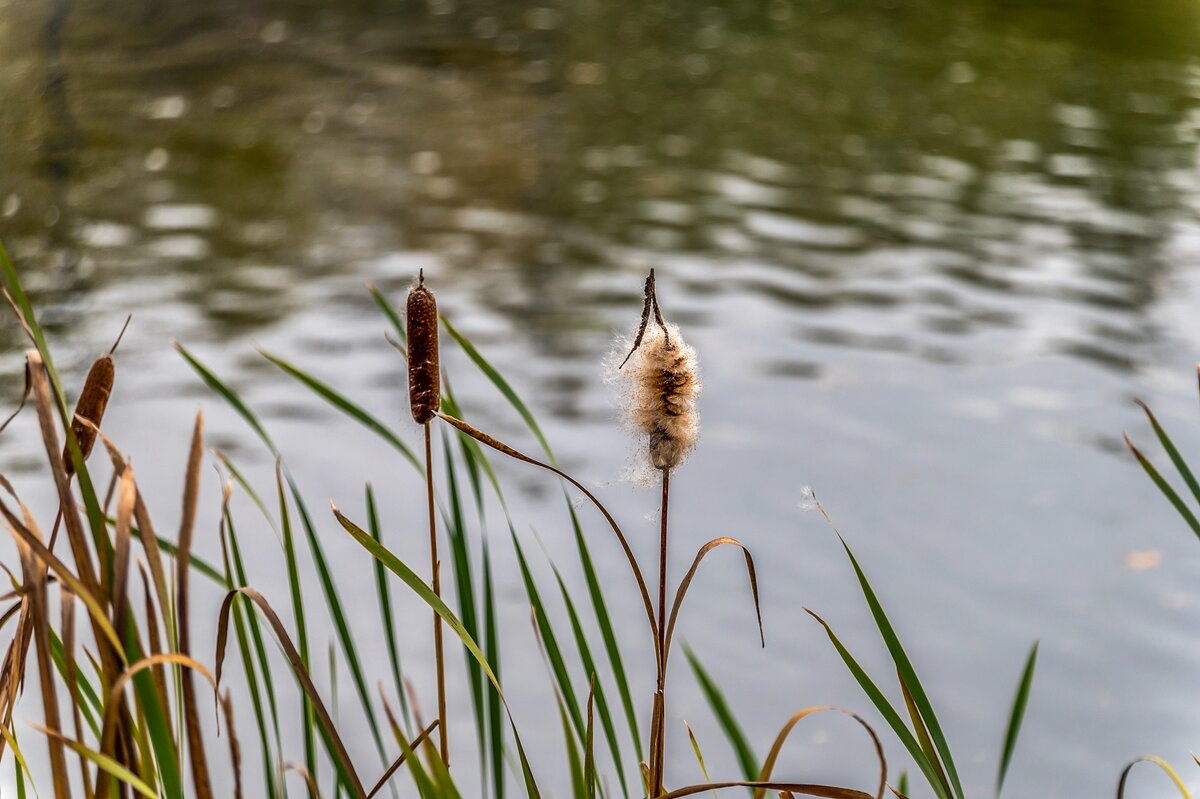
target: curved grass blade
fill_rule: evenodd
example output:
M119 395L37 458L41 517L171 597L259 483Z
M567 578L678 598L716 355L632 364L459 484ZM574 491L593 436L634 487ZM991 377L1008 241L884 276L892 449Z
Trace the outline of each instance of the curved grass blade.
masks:
M287 500L284 492L281 463L276 460L276 484L289 590L296 627L300 665L308 672L310 667L308 635L301 583L296 556L294 540ZM302 692L302 706L305 760L306 771L315 781L317 774L315 742L313 734L315 723L315 710L307 692Z
M460 618L469 635L477 641L481 639L478 623L475 590L458 479L458 472L448 436L442 437L448 492L448 512L444 514L446 533L451 545L451 560L453 568ZM468 676L478 742L481 769L486 773L484 759L486 751L487 722L484 695L483 676L478 663L464 650L465 667Z
M748 781L731 781L688 786L659 795L656 799L674 799L706 792L738 787L770 790L795 793L827 799L872 799L871 795L858 790L826 785L788 782L747 780Z
M697 762L702 775L706 783L711 783L712 781L706 766L702 751L691 727L685 720L684 725ZM712 795L716 796L716 791L714 790Z
M1145 755L1135 759L1125 766L1120 775L1117 792L1117 799L1123 799L1128 779L1133 768L1140 763L1147 762L1156 766L1168 776L1183 799L1191 799L1189 792L1176 771L1163 759L1154 755Z
M322 589L345 658L350 670L351 677L365 714L382 764L387 765L387 756L374 707L353 636L344 611L342 602L314 525L294 479L288 474L287 481L309 545Z
M684 644L684 652L713 713L736 754L741 770L747 780L755 780L760 772L759 762L721 690L711 676L704 668L692 649Z
M393 775L406 761L408 757L408 751L402 751L398 757L388 768L367 795L367 799L373 799ZM411 743L406 742L405 745L410 751L424 741L428 739L430 734L435 730L439 722L435 719L431 724L424 729ZM394 732L399 733L398 726Z
M697 571L704 558L715 549L725 545L739 547L743 553L755 607L761 646L765 647L765 639L763 631L761 611L756 573L752 556L747 548L736 539L729 537L719 537L708 542L699 549L693 563L679 585L671 608L665 636L664 653L664 664L670 652L673 634L682 603Z
M875 799L882 799L886 787L887 765L881 742L874 730L862 717L857 714L835 706L813 706L795 713L781 728L774 741L758 778L760 782L770 781L774 767L783 747L791 733L800 721L816 713L829 712L841 713L853 719L866 731L872 742L880 767L879 782ZM766 789L755 789L754 799L764 799Z
M902 676L897 672L899 683L906 708L919 744L931 763L936 769L940 782L947 794L952 794L952 790L923 719Z
M17 792L20 799L24 799L25 795L24 774L30 773L26 760L14 734L6 727L0 727L0 733L13 752L16 763ZM34 786L34 795L40 799L40 796Z
M1018 739L1034 676L1038 652L1038 642L1035 641L1027 658L1014 699L1007 727L1004 746L1000 761L996 785L996 797L1000 795L1006 774Z
M484 444L515 459L550 471L566 480L582 492L602 514L619 541L638 585L652 636L657 651L657 624L652 602L641 570L624 534L615 520L594 494L568 474L555 466L534 459L512 448L460 419L438 412L438 417Z

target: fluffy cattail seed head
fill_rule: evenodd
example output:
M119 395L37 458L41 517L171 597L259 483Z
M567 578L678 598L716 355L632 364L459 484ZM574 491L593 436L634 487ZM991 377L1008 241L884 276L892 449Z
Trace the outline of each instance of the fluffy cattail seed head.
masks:
M75 409L75 417L72 421L72 430L80 448L83 459L87 459L94 446L97 434L95 429L83 423L82 418L99 428L114 384L115 374L114 361L110 354L106 354L95 361L89 371L81 394ZM68 475L75 473L75 465L71 457L69 442L64 446L63 455L64 467Z
M422 272L417 285L409 291L407 302L408 338L408 369L411 412L416 422L423 425L433 418L440 406L440 388L437 304L433 293L424 285Z
M633 340L622 342L613 357L616 373L624 384L624 401L626 421L629 427L646 438L646 456L649 466L656 470L671 470L682 464L697 442L699 431L698 397L702 388L696 351L685 342L678 326L662 320L654 294L653 276L647 282L647 310L654 310L654 320L647 311ZM624 362L619 360L620 353L631 348Z

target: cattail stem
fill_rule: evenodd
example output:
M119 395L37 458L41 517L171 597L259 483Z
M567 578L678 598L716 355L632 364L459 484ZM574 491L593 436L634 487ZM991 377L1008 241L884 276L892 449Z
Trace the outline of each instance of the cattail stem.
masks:
M438 725L440 754L444 763L449 767L448 738L446 720L447 715L442 630L442 620L435 610L433 627L437 685ZM441 599L440 574L440 565L438 555L433 482L431 434L429 421L424 422L425 458L432 580L432 589L437 598Z
M651 751L654 762L651 768L652 783L650 796L657 796L663 792L665 749L666 708L665 699L666 675L666 642L665 637L666 623L667 569L668 541L668 524L670 468L662 468L662 490L660 512L659 594L658 599L658 713L659 717L655 732L656 739L652 742Z

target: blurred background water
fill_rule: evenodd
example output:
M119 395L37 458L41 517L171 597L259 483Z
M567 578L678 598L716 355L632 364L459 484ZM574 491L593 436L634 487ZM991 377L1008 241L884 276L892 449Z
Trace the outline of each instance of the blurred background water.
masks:
M884 683L887 662L833 533L799 508L804 484L813 486L859 554L933 692L972 797L990 793L1009 699L1030 640L1042 639L1040 670L1008 788L1011 796L1107 795L1126 760L1150 750L1183 764L1199 738L1200 550L1121 447L1123 428L1156 452L1131 398L1147 398L1184 445L1198 450L1193 363L1200 351L1199 7L1183 0L904 0L505 2L494 0L185 3L178 0L0 0L0 226L74 386L132 311L106 430L131 454L163 527L174 521L192 413L204 406L211 439L270 487L271 459L170 349L171 337L189 344L258 409L317 510L329 496L361 519L364 480L381 490L390 544L421 564L420 484L393 455L259 358L256 345L283 354L358 399L417 442L402 396L404 372L363 284L371 280L399 303L415 271L424 267L446 311L527 398L563 461L616 508L647 560L655 553L654 494L621 481L632 447L618 429L599 360L639 316L641 277L656 267L663 307L699 349L705 374L702 445L674 484L675 574L708 536L737 534L759 557L768 648L759 651L736 558L707 565L684 616L683 633L725 687L761 753L791 711L816 702L868 708L804 606L819 610ZM544 774L562 775L553 711L508 547L497 545L509 649L506 681ZM787 775L869 785L871 750L847 722L817 719L795 739ZM518 534L569 567L573 550L555 485L527 469L497 463L513 494ZM714 776L735 767L680 659L672 704L672 783L699 779L680 722L694 725ZM373 678L386 675L363 554L322 513L321 534L345 580ZM519 446L533 446L518 419L461 357L449 358L450 374L471 418ZM586 513L595 554L632 659L649 662L621 555ZM49 515L31 417L0 436L0 466ZM241 527L264 547L255 582L282 607L286 595L269 532L244 509ZM403 596L405 652L419 689L428 680L425 612ZM24 345L13 323L0 328L0 399L17 402ZM454 701L456 733L470 744L468 704ZM1166 781L1147 774L1142 796L1166 795ZM214 531L218 480L205 486ZM355 700L341 679L343 714L352 719ZM309 599L315 619L326 618L315 587ZM198 547L217 556L215 531ZM374 762L365 737L355 752Z

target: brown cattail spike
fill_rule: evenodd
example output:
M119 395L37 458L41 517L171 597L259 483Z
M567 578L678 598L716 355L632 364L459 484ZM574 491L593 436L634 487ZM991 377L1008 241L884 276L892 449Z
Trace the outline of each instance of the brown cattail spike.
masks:
M90 369L76 407L72 425L72 430L81 450L82 458L86 461L95 444L97 432L103 418L114 383L115 375L115 367L113 357L132 319L130 314L125 321L109 352L95 361ZM75 466L70 454L69 440L64 446L63 455L64 466L68 476L74 474ZM91 425L84 424L81 419L91 423Z
M111 355L106 354L95 361L90 369L81 394L75 409L75 417L72 421L72 431L79 446L83 460L87 460L94 446L97 435L96 430L101 424L114 383L115 373L114 362ZM70 453L69 440L63 451L64 466L68 476L75 473L75 465ZM91 422L94 427L84 424L81 419Z
M422 269L417 285L410 290L407 301L410 405L413 417L418 424L425 424L433 418L440 406L440 384L438 338L438 316L436 300L433 293L424 285Z

